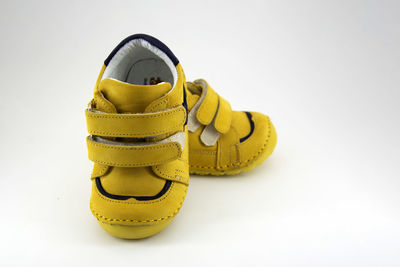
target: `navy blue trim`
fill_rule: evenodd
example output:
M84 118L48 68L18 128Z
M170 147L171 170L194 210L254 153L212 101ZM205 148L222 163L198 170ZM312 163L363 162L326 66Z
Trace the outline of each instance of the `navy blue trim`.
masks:
M153 196L126 196L110 194L103 188L99 177L97 177L96 179L95 177L96 183L96 185L100 193L106 197L113 199L120 200L126 200L132 198L136 199L141 201L158 199L166 193L170 187L172 183L170 180L166 180L165 184L161 191L155 195Z
M142 39L148 42L162 51L169 57L175 66L180 63L179 62L179 61L168 47L163 43L159 40L151 36L144 34L136 34L130 36L126 38L118 44L104 62L105 65L107 66L115 54L127 43L135 39Z
M183 102L182 104L186 111L186 120L184 125L187 125L188 119L188 111L187 100L187 96L185 86L183 86Z
M254 121L252 119L252 114L249 112L243 112L247 115L250 125L251 128L249 134L242 138L240 138L240 143L244 142L245 141L253 134L255 126L254 128Z

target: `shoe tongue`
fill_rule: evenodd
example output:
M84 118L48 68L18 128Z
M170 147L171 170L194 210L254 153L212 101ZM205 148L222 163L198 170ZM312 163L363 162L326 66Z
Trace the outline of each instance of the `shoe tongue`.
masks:
M119 113L127 112L132 113L139 113L144 112L147 106L155 100L158 99L170 91L172 87L170 83L165 83L165 82L154 85L141 85L131 84L108 78L101 81L99 85L99 90L103 93L104 97L112 103L116 108Z

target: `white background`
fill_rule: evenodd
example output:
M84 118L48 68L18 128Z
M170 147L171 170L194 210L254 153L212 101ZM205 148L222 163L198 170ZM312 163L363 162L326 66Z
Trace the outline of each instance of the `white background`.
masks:
M9 1L0 2L0 100L0 176L0 265L72 266L71 264L105 266L248 266L400 266L400 260L400 40L400 5L398 1L120 1ZM204 77L237 110L254 110L269 114L275 124L279 138L276 151L264 164L250 172L232 177L191 177L190 186L183 208L171 225L158 235L141 241L127 241L114 238L102 231L89 209L91 163L87 158L85 141L86 132L84 109L91 98L95 81L103 61L115 46L126 36L140 32L153 35L167 44L180 60L189 80Z

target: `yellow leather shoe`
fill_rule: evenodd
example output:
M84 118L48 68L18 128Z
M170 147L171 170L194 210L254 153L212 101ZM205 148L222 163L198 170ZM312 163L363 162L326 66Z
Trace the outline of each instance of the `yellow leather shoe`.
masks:
M128 37L119 44L105 61L98 78L94 92L94 96L86 112L87 127L90 134L87 138L87 144L89 159L94 162L90 208L102 228L109 233L117 237L131 239L144 238L155 234L165 228L177 214L185 198L189 180L186 94L184 73L178 60L166 46L158 40L148 35L139 34Z
M215 92L205 80L200 79L193 82L187 82L188 96L188 105L189 113L188 117L189 135L189 151L190 173L204 175L231 175L250 170L264 161L271 155L276 145L277 139L277 135L273 125L268 116L255 112L246 112L232 111L229 103Z

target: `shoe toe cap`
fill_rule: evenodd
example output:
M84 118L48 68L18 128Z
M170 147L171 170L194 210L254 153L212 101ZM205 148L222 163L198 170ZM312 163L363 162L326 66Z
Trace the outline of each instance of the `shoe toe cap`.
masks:
M271 121L269 117L261 113L255 112L247 112L247 114L250 126L249 133L241 138L238 147L239 161L239 165L241 168L248 167L253 167L259 164L264 161L267 157L271 155L276 145L277 141L277 135L274 126Z
M101 194L95 185L93 185L90 205L92 212L97 219L102 228L109 233L117 237L130 239L143 238L157 233L166 227L169 223L177 214L184 200L186 194L187 186L173 181L170 189L164 195L157 199L145 201L140 201L133 198L125 200L119 200L111 199Z

